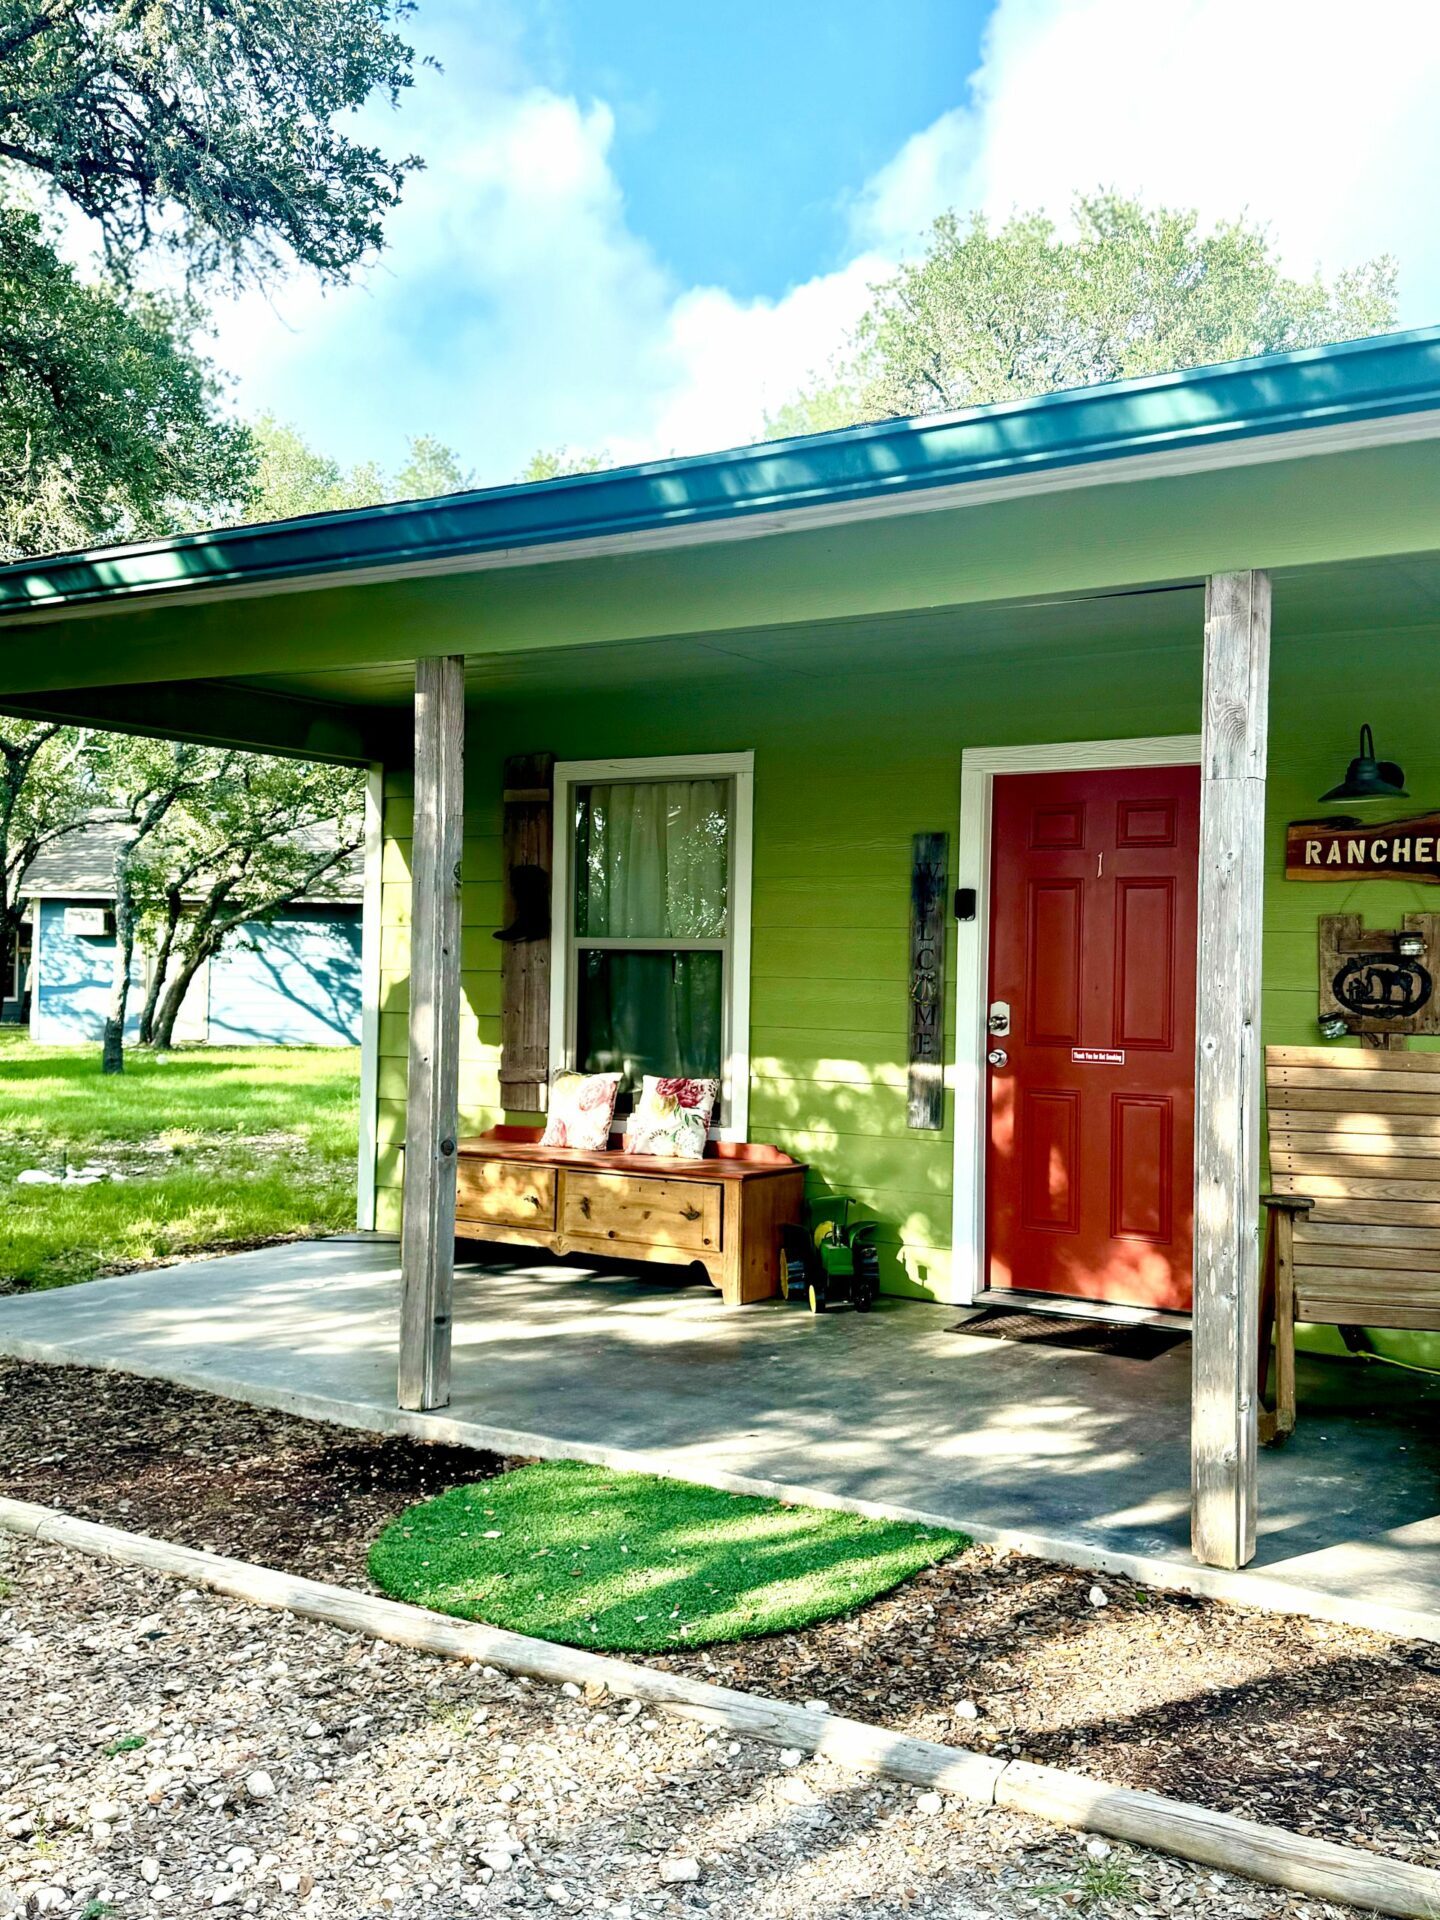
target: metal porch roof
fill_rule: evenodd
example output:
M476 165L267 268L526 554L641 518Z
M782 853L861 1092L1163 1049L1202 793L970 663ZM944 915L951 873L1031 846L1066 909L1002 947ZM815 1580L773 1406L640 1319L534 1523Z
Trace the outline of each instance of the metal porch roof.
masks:
M1226 447L1323 428L1362 430L1440 408L1440 327L1050 394L1022 402L857 426L827 433L533 484L516 485L11 563L0 569L0 615L313 577L444 569L445 562L488 553L500 564L532 564L564 549L665 543L667 535L759 531L766 516L795 527L884 503L898 508L936 505L936 491L1145 456L1211 454L1223 466Z

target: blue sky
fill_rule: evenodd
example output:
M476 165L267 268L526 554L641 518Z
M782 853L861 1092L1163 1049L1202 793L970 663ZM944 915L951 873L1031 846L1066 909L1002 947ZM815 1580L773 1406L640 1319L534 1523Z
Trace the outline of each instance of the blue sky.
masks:
M1062 219L1075 193L1105 185L1197 209L1206 222L1245 213L1270 225L1292 271L1332 271L1382 250L1399 257L1405 321L1440 321L1440 251L1430 210L1440 167L1440 11L1430 0L1388 0L1357 34L1349 0L767 0L714 8L668 0L422 0L407 32L443 69L423 68L399 113L367 113L366 132L428 161L389 223L386 254L350 288L326 293L305 277L217 306L215 350L241 412L275 411L336 457L398 463L409 433L437 434L488 484L511 479L535 448L563 445L625 460L746 442L797 387L833 363L876 281L918 250L937 212L1044 207Z
M526 39L538 71L554 89L607 98L617 116L611 163L624 190L630 224L684 282L719 281L740 297L772 294L842 263L849 243L846 201L910 136L953 106L979 59L985 0L818 0L791 0L718 8L640 0L557 1L538 10Z

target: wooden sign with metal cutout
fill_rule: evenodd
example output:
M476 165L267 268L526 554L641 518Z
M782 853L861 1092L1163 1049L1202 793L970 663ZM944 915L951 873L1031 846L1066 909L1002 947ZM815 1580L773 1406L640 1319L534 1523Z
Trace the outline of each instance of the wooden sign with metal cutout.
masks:
M1440 1034L1440 997L1436 991L1436 971L1440 961L1440 914L1406 913L1401 929L1364 931L1361 915L1322 916L1319 921L1319 1010L1321 1018L1339 1017L1351 1032L1370 1037Z

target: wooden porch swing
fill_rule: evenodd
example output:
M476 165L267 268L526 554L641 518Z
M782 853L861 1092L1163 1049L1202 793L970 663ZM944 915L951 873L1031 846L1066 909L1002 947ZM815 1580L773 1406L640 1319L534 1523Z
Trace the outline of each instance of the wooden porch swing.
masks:
M1357 1348L1362 1327L1440 1332L1440 1054L1329 1047L1270 1047L1266 1053L1272 1186L1263 1199L1268 1218L1262 1285L1260 1438L1266 1445L1285 1438L1296 1425L1295 1332L1296 1321L1340 1327ZM1272 1409L1263 1404L1273 1327L1276 1400Z

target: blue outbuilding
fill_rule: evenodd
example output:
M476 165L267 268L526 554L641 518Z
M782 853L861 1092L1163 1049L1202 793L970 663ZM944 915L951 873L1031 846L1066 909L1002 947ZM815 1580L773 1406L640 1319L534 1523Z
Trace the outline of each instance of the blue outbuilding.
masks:
M332 892L288 905L271 919L244 924L230 934L220 952L202 968L186 997L174 1035L177 1042L235 1046L292 1045L359 1045L361 1033L362 967L361 873L355 861L327 878ZM21 888L29 903L29 940L17 1013L28 1003L29 1036L38 1044L81 1044L101 1039L114 962L113 892L110 883L114 829L95 825L65 836L43 851L25 875ZM137 949L129 1014L130 1039L134 1033L153 961Z

